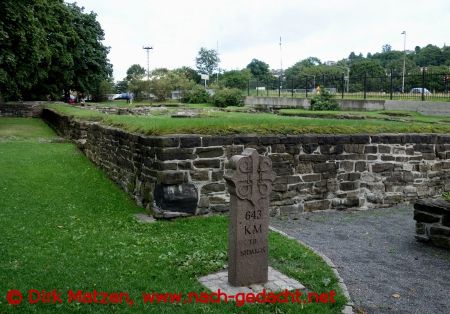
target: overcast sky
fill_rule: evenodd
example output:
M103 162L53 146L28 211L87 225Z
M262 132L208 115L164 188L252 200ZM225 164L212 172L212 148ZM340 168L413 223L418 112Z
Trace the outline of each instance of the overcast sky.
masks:
M264 61L272 68L280 68L281 55L284 69L309 56L315 56L324 61L335 61L347 57L351 51L364 54L378 52L384 44L390 44L394 50L403 50L403 39L402 30L406 31L406 49L413 50L416 45L423 46L430 43L441 46L450 44L450 0L339 0L334 1L312 0L174 0L77 0L77 4L84 7L87 12L94 11L105 33L105 45L111 47L109 58L114 68L114 80L123 79L129 66L137 63L147 68L147 60L144 45L154 46L150 53L150 69L162 67L171 69L183 66L195 67L195 58L200 48L216 49L217 43L221 61L220 68L228 70L243 68L254 58ZM280 35L282 39L282 53L279 46Z

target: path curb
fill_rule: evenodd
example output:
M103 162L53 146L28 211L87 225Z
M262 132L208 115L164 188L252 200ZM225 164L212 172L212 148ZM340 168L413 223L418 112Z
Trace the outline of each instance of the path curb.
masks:
M338 285L342 290L345 297L349 300L342 310L342 314L350 314L354 313L353 309L354 305L353 301L352 301L347 287L344 282L343 278L342 278L337 270L337 268L331 260L326 256L320 252L308 245L302 241L293 237L282 231L272 226L269 226L269 229L275 232L288 238L296 241L302 245L306 247L322 258L328 266L330 266L338 279Z

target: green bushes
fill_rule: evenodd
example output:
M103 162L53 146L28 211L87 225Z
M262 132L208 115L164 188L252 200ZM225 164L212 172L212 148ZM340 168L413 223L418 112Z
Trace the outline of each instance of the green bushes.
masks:
M450 201L450 192L444 192L442 195L445 200Z
M211 97L211 103L215 106L219 107L236 106L243 106L244 104L244 98L242 94L241 90L233 88L231 89L226 88L221 90L216 90L215 94Z
M210 101L210 97L208 93L205 89L205 88L199 85L195 85L193 88L185 92L181 100L182 102L187 103L197 103L195 104L202 103L206 103Z
M314 111L336 111L340 109L338 104L331 93L324 89L319 91L316 95L312 97L311 101L311 105L310 109Z

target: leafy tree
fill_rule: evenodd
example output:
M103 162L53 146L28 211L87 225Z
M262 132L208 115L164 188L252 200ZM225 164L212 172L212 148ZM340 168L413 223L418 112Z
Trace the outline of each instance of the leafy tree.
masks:
M350 86L351 91L359 91L363 90L364 84L364 80L366 79L366 85L367 90L381 90L386 82L387 77L387 73L378 60L363 59L353 62L350 67L350 75L352 83ZM367 77L373 78L369 82L367 79ZM374 77L379 79L373 79Z
M126 79L119 81L115 84L115 88L114 89L116 93L123 93L127 91L128 91L128 83Z
M179 90L183 92L191 89L195 84L194 82L188 79L185 75L180 73L176 71L172 71L162 68L161 69L157 69L152 72L152 78L150 82L150 90L153 95L158 99L156 100L162 101L169 97L170 92L174 90Z
M201 83L201 77L198 73L198 72L191 68L186 66L183 66L183 67L176 69L173 71L181 75L183 75L189 80L191 80L198 84Z
M392 46L390 44L386 44L382 46L382 52L384 53L392 51Z
M143 67L138 64L133 64L133 65L129 67L126 73L127 74L126 79L128 81L137 80L135 79L141 80L143 79L146 73L146 71Z
M96 89L92 91L92 97L93 101L99 102L108 100L108 94L112 94L114 90L114 85L112 81L112 78L108 79L106 79L98 84Z
M270 73L269 65L266 63L257 59L252 59L252 60L246 67L250 72L253 76L255 78L261 81L263 81L267 79L271 74Z
M444 61L441 49L439 47L432 45L428 45L425 47L420 49L420 50L416 55L416 64L420 67L430 66L432 65L436 66L444 64Z
M0 93L7 99L28 99L59 98L62 91L76 90L82 93L87 93L95 91L103 81L112 75L112 67L107 60L108 48L102 45L104 33L96 19L95 13L86 14L75 4L66 4L61 0L42 0L38 1L24 0L5 0L0 2L0 9L2 16L0 23Z
M220 80L220 84L225 87L230 88L244 89L247 88L248 82L251 78L251 74L250 70L246 69L242 70L233 70L224 72L221 76Z
M205 74L212 75L215 70L217 70L220 60L217 51L212 49L210 50L207 49L202 47L198 53L198 55L196 59L196 66L198 70L199 73L203 73Z

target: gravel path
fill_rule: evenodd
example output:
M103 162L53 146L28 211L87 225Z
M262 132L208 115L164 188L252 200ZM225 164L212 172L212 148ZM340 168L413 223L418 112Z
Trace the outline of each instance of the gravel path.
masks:
M450 251L430 246L416 241L414 235L413 206L398 206L398 207L360 211L305 213L295 217L271 218L271 225L291 236L299 239L330 258L336 266L348 289L357 312L364 313L450 313Z

